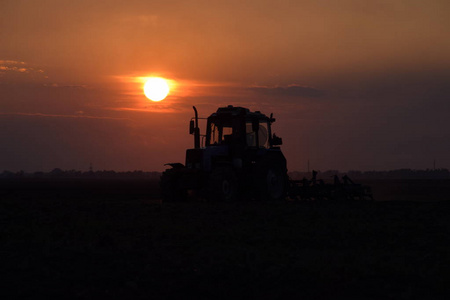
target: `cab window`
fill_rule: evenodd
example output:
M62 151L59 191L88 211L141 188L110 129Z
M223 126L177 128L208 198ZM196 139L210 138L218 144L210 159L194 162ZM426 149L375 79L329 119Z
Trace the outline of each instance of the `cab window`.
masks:
M256 147L269 148L269 142L268 123L264 121L260 121L259 124L258 132L256 133L253 129L252 122L247 120L246 125L246 142L248 147ZM258 139L256 138L256 134L258 134Z
M233 133L233 130L231 126L221 126L217 124L212 122L210 125L212 127L210 128L211 132L209 144L212 145L217 145L225 143L229 141L230 140Z

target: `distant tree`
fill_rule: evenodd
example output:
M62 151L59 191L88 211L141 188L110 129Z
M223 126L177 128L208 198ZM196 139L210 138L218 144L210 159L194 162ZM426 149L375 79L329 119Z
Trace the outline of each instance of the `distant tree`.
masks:
M4 178L11 178L15 177L15 174L13 172L6 170L2 172L1 177Z

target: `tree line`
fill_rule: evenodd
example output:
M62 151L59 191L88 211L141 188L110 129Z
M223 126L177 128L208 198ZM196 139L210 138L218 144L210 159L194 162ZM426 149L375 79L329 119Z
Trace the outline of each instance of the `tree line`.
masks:
M120 172L112 170L83 171L75 170L63 170L59 168L56 168L49 172L33 172L17 171L19 172L4 171L0 174L0 178L144 178L155 179L161 177L161 172L147 172L139 170Z
M442 168L440 169L427 169L423 170L409 169L401 169L381 171L365 171L351 170L347 172L343 172L336 170L329 170L322 172L317 170L317 178L325 180L332 180L336 174L340 177L346 175L352 179L359 180L398 179L450 179L450 173L448 169ZM312 172L289 172L289 177L296 180L300 180L304 178L308 179L312 177Z
M317 171L317 179L332 180L336 174L340 177L346 175L353 179L359 180L396 179L450 179L450 173L448 169L428 169L424 170L406 169L402 169L382 171L365 171L351 170L347 172L342 172L338 170ZM27 172L23 171L13 172L5 170L0 174L0 178L138 178L159 179L161 172L150 172L139 170L120 172L112 170L83 171L75 170L63 170L58 167L49 172ZM300 180L304 178L310 179L312 176L312 172L304 172L294 171L288 173L290 178L296 180Z

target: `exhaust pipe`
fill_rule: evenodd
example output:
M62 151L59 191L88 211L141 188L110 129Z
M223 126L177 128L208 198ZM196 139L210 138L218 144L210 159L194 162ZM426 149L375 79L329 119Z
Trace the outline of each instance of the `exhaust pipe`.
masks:
M198 126L198 114L197 110L195 106L193 106L193 107L195 114L195 119L194 136L194 147L195 149L199 149L200 147L200 130Z

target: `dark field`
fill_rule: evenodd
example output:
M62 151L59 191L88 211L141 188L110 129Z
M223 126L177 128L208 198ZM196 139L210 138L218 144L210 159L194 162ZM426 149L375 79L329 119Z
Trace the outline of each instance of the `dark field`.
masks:
M166 298L170 297L197 298L303 298L406 299L414 298L445 299L449 289L450 268L450 181L374 181L370 183L377 201L344 203L323 202L237 203L207 203L199 201L188 203L159 203L158 183L141 180L87 180L67 181L19 180L0 180L0 257L2 294L11 298L49 296L86 298Z

